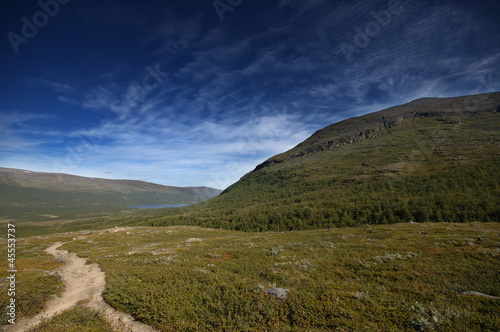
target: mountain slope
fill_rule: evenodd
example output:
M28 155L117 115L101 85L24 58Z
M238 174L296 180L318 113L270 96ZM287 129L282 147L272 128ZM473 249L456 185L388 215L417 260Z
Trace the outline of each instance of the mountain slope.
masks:
M309 138L289 151L270 158L214 199L195 207L182 210L181 215L165 215L149 222L154 225L177 223L203 224L208 226L247 230L269 230L302 229L366 223L376 223L442 221L500 221L500 93L487 94L454 98L425 98L377 112L335 123L315 133Z
M141 181L121 180L112 180L96 178L91 178L62 174L33 172L24 170L0 168L0 216L6 218L12 218L24 220L44 220L64 216L83 215L89 213L121 209L131 205L154 204L190 204L211 198L219 194L220 190L204 187L185 188L160 185Z
M416 100L404 105L393 107L377 112L358 117L351 118L331 125L315 133L309 138L292 149L284 153L271 158L257 167L257 170L275 163L283 162L286 158L290 161L295 158L308 157L323 151L331 151L338 148L367 139L372 139L385 134L417 127L425 123L418 120L428 118L440 122L441 126L435 128L435 136L420 141L434 140L431 144L436 145L447 142L438 142L438 136L442 135L441 130L457 130L457 128L468 129L464 127L462 121L470 120L482 114L490 113L500 115L500 93L450 98L425 98ZM472 137L475 133L470 133Z

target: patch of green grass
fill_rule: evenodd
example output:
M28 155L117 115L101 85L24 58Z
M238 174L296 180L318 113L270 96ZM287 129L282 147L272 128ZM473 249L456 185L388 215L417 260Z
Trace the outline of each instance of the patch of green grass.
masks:
M42 222L43 221L29 222L14 222L9 219L10 223L15 224L17 229L16 234L18 238L34 236L43 236L48 235L93 230L106 229L111 227L120 226L136 225L143 222L156 212L148 209L129 209L115 212L115 213L108 212L103 215L98 213L79 216L73 216L72 218Z
M40 324L32 328L27 332L112 332L113 328L101 313L96 312L84 306L78 306L72 309L67 310L49 319L44 319Z

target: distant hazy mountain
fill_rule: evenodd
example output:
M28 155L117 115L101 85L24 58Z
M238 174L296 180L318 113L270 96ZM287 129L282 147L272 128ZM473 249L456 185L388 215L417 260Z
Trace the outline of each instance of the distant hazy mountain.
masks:
M219 194L221 190L204 187L182 187L164 186L147 182L126 180L113 180L83 177L64 174L42 173L16 169L0 168L0 217L35 221L67 216L83 215L90 213L121 209L133 205L174 204L190 204L206 200Z
M216 227L250 230L266 230L301 229L370 223L443 221L454 222L477 221L500 221L500 92L480 95L452 98L424 98L402 105L336 123L318 131L305 141L288 151L268 159L217 197L180 216L166 216L180 223L186 221Z

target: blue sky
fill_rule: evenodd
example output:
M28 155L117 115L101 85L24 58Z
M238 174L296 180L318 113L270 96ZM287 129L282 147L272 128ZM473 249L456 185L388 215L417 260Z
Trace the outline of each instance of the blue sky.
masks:
M267 158L292 148L317 130L337 121L425 97L446 97L496 91L500 90L500 5L498 1L421 1L245 0L135 1L32 0L26 1L3 1L0 10L2 40L0 47L0 166L117 179L133 179L178 186L206 186L226 188Z

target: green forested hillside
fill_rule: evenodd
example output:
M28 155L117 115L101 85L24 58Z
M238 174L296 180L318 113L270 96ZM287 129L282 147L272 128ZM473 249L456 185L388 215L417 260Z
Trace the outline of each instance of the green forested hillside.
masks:
M192 207L162 212L143 222L150 225L193 224L241 230L286 230L401 222L447 221L451 222L500 221L500 93L489 94L446 99L428 98L414 101L408 104L336 123L319 131L290 151L270 158L214 199Z

